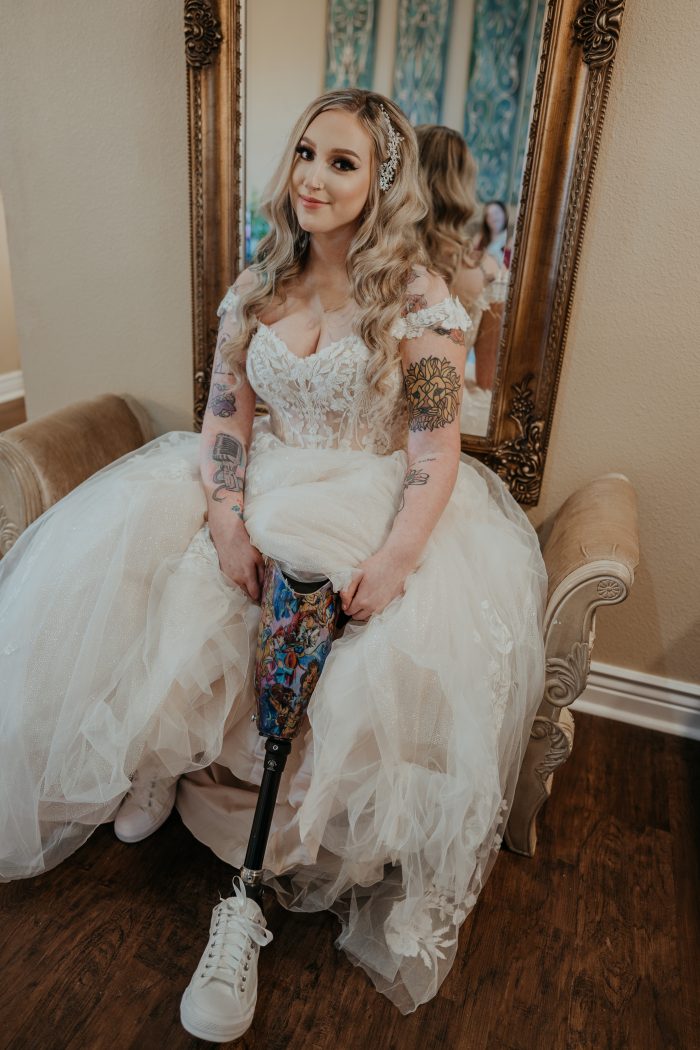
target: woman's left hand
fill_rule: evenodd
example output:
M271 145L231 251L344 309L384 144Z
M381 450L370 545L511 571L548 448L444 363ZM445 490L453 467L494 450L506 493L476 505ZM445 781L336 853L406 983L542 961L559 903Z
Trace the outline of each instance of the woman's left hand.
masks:
M352 580L348 587L339 592L344 613L354 619L367 620L371 615L382 612L394 598L404 593L405 580L414 567L403 558L391 552L381 550L357 566Z

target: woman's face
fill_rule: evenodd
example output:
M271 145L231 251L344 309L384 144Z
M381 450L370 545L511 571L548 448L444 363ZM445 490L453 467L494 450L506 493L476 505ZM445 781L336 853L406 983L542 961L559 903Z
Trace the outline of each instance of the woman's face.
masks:
M486 210L486 221L491 231L496 234L501 232L504 228L506 224L505 215L499 205L495 204L490 204Z
M354 115L343 110L327 110L318 115L309 125L298 143L291 178L291 198L300 226L311 234L329 233L348 226L357 226L368 195L372 173L372 139Z

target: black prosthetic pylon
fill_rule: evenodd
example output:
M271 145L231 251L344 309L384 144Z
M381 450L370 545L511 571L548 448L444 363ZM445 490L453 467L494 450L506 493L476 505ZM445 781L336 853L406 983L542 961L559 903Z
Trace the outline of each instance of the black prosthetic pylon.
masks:
M264 772L260 787L243 867L241 869L241 878L246 888L246 893L260 904L262 899L262 885L263 863L281 776L291 749L291 742L270 737L266 740L265 751Z
M298 733L308 702L317 682L338 626L341 602L328 581L301 582L284 575L274 561L266 559L255 669L255 686L257 697L256 719L260 735L266 736L264 770L243 867L240 873L248 896L262 904L263 863L280 782L293 739Z

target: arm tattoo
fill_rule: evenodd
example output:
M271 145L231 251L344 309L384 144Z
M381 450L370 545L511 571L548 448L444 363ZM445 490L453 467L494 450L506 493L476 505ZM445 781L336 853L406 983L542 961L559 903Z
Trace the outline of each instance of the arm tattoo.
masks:
M428 303L425 294L408 294L401 312L401 316L405 317L423 310L428 309ZM438 335L448 337L455 345L463 346L465 342L465 333L461 330L457 328L447 329L438 322L430 327L431 331Z
M430 328L435 334L448 337L452 342L459 346L465 346L465 332L458 328L447 329L438 324Z
M427 308L428 305L426 296L423 294L412 293L407 295L404 305L401 311L401 316L405 317L409 314L414 313Z
M218 374L233 375L233 373L228 365L224 361L219 348L217 349L214 360L213 369L213 374Z
M211 409L213 415L228 418L234 415L236 411L236 401L235 394L225 384L216 382L212 384L209 396L207 407Z
M404 509L405 503L405 493L407 488L412 485L424 485L428 482L430 475L426 472L413 468L409 468L406 473L404 480L401 501L399 508L399 512Z
M242 492L243 488L245 453L244 447L238 439L230 435L219 433L216 437L212 455L213 460L221 465L214 472L213 480L218 486L211 495L216 502L224 502L225 497L219 495L222 491L228 493Z
M409 422L409 431L432 430L445 426L453 421L457 414L461 389L461 380L453 364L446 357L440 361L437 357L432 356L420 359L408 368L404 377L404 386L408 404Z

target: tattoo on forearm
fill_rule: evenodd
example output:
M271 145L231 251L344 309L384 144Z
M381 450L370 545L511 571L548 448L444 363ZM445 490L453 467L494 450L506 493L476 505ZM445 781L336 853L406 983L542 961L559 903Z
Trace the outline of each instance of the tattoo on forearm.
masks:
M245 449L239 440L231 435L220 433L216 437L212 455L213 460L221 465L214 472L213 480L218 486L211 495L216 502L223 502L225 498L220 492L231 493L242 492L245 472Z
M211 411L213 415L228 418L234 415L236 411L236 398L234 393L226 384L214 382L212 385L210 392L207 406Z
M213 374L234 375L230 367L223 359L220 348L227 340L222 336L219 341L215 354L213 366Z
M459 406L459 399L461 391L461 381L456 369L448 358L440 359L430 356L410 365L404 377L404 385L408 405L409 431L432 430L446 426L455 419Z
M401 501L398 512L404 509L405 503L405 494L408 487L414 485L424 485L428 482L430 475L426 472L413 468L409 468L406 473L404 480Z

